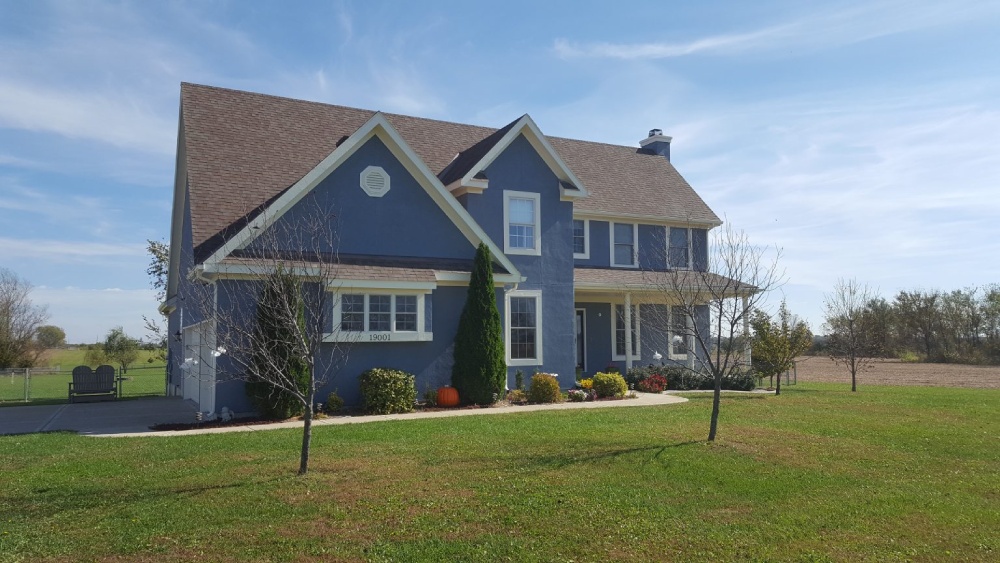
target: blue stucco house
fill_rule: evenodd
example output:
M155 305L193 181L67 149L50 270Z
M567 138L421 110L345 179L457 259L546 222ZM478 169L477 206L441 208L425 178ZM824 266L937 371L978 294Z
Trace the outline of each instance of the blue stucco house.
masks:
M337 284L325 289L337 295L331 317L342 331L359 333L348 360L330 384L350 403L358 401L357 375L369 367L390 366L416 374L418 391L449 383L454 339L477 246L482 242L492 249L498 306L504 323L509 383L517 370L556 373L563 388L571 387L577 373L592 374L613 364L623 368L661 356L667 361L688 362L695 347L671 334L671 326L651 326L671 304L647 301L648 271L705 270L709 230L722 223L670 163L670 138L655 129L635 147L547 137L527 114L498 129L344 107L186 83L182 84L167 296L161 310L167 314L170 334L168 391L196 402L202 411L250 411L241 381L226 377L211 352L215 345L204 325L215 321L193 302L196 293L213 297L239 295L246 278L231 258L255 243L254 214L262 211L293 229L306 193L338 210L336 224L340 270Z

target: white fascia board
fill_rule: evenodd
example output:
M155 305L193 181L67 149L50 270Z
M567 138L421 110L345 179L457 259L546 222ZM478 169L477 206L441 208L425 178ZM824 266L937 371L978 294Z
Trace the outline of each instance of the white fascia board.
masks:
M470 186L478 180L474 177L487 168L520 134L524 133L525 137L557 177L577 187L580 193L566 196L575 199L590 195L583 184L561 158L528 114L524 114L504 136L501 140L496 143L479 162L475 164L461 180L461 186ZM566 195L564 190L560 185L561 195Z
M518 273L517 269L486 234L470 215L457 201L395 130L382 113L378 112L336 149L275 201L263 212L205 261L205 265L217 263L239 248L243 248L291 208L334 170L375 135L381 140L474 246L483 241L495 257L507 271Z
M573 214L573 219L585 219L626 223L637 223L668 226L711 229L719 226L723 224L722 220L710 221L700 221L681 219L653 215L629 214L589 211L578 211Z
M183 124L183 103L179 108L178 126L177 151L175 163L175 180L171 224L171 229L168 264L168 276L165 296L169 299L177 294L180 278L180 262L183 240L184 211L187 195L187 179L185 130Z
M439 285L462 286L467 286L471 279L471 274L462 272L439 271L434 273ZM507 284L517 284L526 280L518 274L494 274L494 287L501 287Z

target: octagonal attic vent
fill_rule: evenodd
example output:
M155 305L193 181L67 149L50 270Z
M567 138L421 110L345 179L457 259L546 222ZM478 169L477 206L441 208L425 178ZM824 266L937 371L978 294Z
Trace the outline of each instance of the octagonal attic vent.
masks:
M382 197L390 190L390 178L384 169L378 166L369 166L360 173L360 186L370 197Z

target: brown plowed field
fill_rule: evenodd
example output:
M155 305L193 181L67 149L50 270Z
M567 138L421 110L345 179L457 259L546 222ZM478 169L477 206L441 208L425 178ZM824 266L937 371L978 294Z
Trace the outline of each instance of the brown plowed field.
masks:
M887 360L876 363L874 367L858 376L858 385L909 385L978 388L1000 388L1000 366L983 366L952 364L904 363L898 360ZM846 367L836 364L827 357L799 357L796 361L798 380L808 382L823 382L850 383L850 374Z

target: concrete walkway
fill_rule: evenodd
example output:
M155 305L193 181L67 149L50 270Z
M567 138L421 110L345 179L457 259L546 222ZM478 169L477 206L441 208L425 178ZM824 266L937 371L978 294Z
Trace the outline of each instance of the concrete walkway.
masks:
M395 420L405 420L531 412L535 411L632 407L665 405L688 402L686 398L665 394L637 393L638 398L615 401L581 402L568 402L553 404L537 404L518 406L483 408L469 408L387 415L336 416L314 420L313 427ZM303 423L299 420L244 426L234 426L177 431L141 432L121 434L93 435L100 437L151 436L161 437L238 432L250 432L289 428L300 428Z
M22 434L65 430L95 437L162 437L235 432L250 432L301 427L301 420L265 424L157 432L149 429L151 425L163 423L195 423L196 407L190 402L174 397L153 398L108 402L12 407L0 408L0 434ZM315 420L314 427L382 421L488 415L554 410L634 407L664 405L687 402L686 398L665 394L638 393L638 398L625 400L576 403L572 402L488 408L459 409L389 415L355 416L337 416Z
M177 397L155 397L129 400L30 406L11 406L0 408L0 434L21 434L54 431L73 431L88 435L114 436L150 433L149 426L160 423L190 423L195 421L196 406Z

